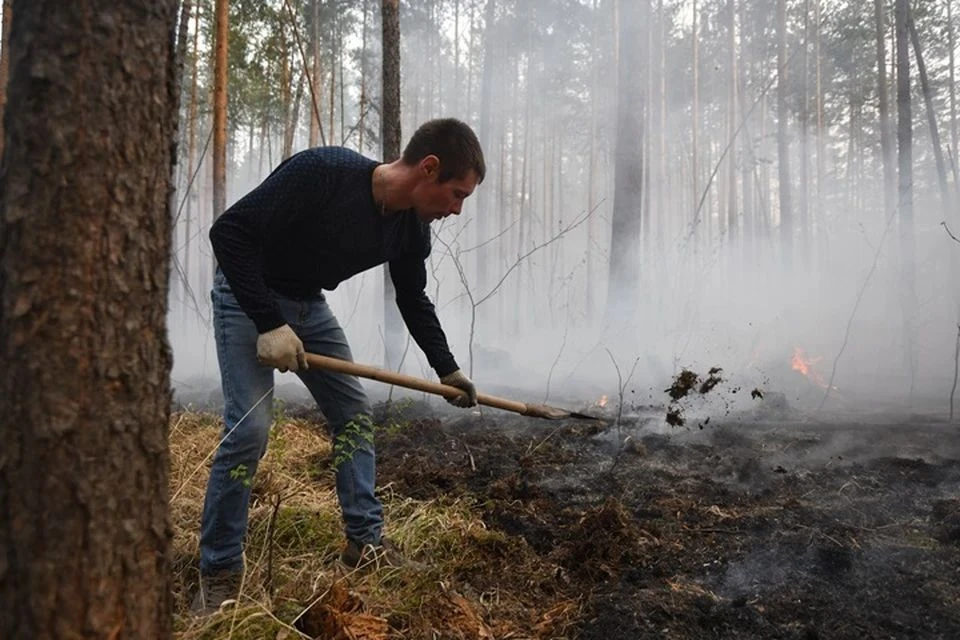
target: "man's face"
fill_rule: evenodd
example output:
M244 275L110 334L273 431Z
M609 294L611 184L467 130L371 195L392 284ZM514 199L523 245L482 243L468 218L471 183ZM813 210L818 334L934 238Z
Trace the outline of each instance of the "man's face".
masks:
M450 215L459 215L465 199L472 194L478 183L478 177L475 171L471 170L463 177L450 179L445 182L439 182L439 163L434 156L428 156L418 165L422 178L414 189L412 196L415 212L419 219L426 223L445 218Z

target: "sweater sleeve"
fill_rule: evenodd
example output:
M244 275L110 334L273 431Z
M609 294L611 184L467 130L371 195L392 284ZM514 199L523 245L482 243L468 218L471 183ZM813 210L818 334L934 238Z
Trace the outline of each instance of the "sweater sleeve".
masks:
M255 324L260 334L285 324L279 308L266 283L264 276L264 250L270 228L281 219L293 215L293 210L307 188L323 188L321 181L317 179L317 162L304 151L284 161L257 187L226 210L213 224L210 231L210 238L215 257L240 306Z
M429 363L440 377L456 371L459 367L449 349L448 343L439 321L433 304L425 293L426 279L425 257L415 255L394 260L389 263L390 274L396 290L396 303L407 327L415 341L424 353Z

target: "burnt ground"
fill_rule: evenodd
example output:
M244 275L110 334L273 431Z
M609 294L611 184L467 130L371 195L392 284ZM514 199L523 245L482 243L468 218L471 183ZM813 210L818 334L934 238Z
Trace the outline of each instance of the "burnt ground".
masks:
M480 593L499 581L526 581L531 606L563 596L581 602L574 624L563 634L581 639L696 638L960 638L960 428L918 418L898 424L829 423L778 419L725 420L676 430L663 425L663 411L636 414L624 425L538 421L492 411L483 416L438 418L413 406L378 438L378 483L417 500L448 496L473 498L486 527L519 544L536 562L519 562L515 544L491 549L490 567L457 576Z

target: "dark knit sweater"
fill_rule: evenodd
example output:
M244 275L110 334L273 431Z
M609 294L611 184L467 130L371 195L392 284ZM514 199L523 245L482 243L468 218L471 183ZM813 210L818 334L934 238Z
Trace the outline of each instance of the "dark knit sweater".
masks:
M218 263L242 309L254 322L260 334L285 324L271 289L287 297L304 298L335 287L353 275L387 262L396 291L396 301L407 328L440 377L458 369L436 314L435 308L425 293L426 279L425 261L430 251L430 226L419 221L412 209L384 215L372 195L372 175L377 162L340 147L321 147L297 153L278 166L260 185L226 210L214 223L209 234Z

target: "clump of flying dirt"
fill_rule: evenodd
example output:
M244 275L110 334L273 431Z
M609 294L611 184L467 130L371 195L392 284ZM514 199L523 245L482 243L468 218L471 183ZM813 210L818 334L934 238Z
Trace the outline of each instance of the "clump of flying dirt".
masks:
M684 425L683 410L679 401L694 392L704 395L710 392L723 381L721 374L723 369L719 367L712 367L704 379L699 374L685 368L675 377L671 386L665 390L671 398L671 403L667 406L666 421L671 426L679 427Z
M669 388L665 390L670 396L673 401L679 400L687 396L696 385L699 380L699 376L695 372L685 369L674 378L673 384Z

